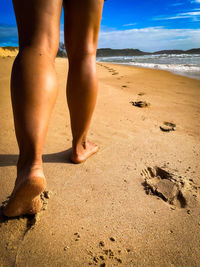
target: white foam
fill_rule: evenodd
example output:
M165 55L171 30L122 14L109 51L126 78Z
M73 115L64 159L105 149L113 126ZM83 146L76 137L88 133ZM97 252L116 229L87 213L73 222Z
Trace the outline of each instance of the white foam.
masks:
M133 56L122 57L124 56L108 57L100 57L99 56L98 61L110 62L119 64L123 64L146 68L159 69L168 71L181 75L188 76L193 78L200 79L200 55L198 54L178 54L180 55L174 54L158 54L156 55Z
M184 64L162 64L150 63L146 63L130 62L129 65L139 66L141 67L150 68L166 70L176 71L193 72L199 72L200 74L200 67L196 66L192 66Z

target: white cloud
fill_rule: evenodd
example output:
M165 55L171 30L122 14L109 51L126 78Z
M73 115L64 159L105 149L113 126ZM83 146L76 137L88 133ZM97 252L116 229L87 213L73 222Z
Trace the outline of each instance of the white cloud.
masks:
M122 25L125 27L128 26L132 26L138 24L136 23L128 23L130 24L126 24Z
M167 20L182 19L189 19L187 18L197 21L200 17L200 11L197 11L200 9L193 9L196 11L187 12L183 13L179 13L173 16L168 17L162 16L158 16L153 18L153 20Z
M126 30L122 30L108 29L102 28L100 32L98 48L136 48L140 49L144 51L154 51L166 49L187 49L200 47L200 29L167 29L161 26L159 27L151 27L139 29L137 28ZM17 30L16 26L12 26L6 27L4 25L0 25L0 45L17 45ZM64 38L63 25L61 25L61 29L60 33L61 39L60 41L63 42Z
M127 30L105 32L101 31L100 33L98 47L101 48L113 48L117 49L124 48L135 48L145 51L154 51L166 49L188 49L198 47L200 47L200 29L167 29L161 26L162 27L151 27L139 29L135 29Z

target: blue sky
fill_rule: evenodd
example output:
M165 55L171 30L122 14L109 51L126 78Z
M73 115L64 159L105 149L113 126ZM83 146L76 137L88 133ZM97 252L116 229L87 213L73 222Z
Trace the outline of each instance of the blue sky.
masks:
M98 48L112 47L110 48L136 48L145 51L153 51L165 49L187 49L200 47L200 0L116 0L107 0L104 5ZM9 45L14 46L18 45L16 23L11 0L0 0L0 46L5 46ZM63 41L63 15L61 21L60 40Z

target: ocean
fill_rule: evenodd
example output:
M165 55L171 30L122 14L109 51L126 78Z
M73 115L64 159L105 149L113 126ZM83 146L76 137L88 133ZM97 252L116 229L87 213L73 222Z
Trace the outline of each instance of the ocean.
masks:
M197 79L200 79L200 54L157 54L155 55L132 56L126 56L104 57L99 57L98 56L97 61L102 62L106 62L118 64L122 64L140 67L148 68L165 70L168 71L181 75Z

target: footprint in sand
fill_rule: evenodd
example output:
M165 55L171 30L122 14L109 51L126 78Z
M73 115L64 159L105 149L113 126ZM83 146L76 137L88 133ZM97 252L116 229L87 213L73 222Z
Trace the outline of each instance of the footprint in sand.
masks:
M142 96L146 94L143 92L138 93L139 96Z
M134 106L141 108L143 108L150 107L150 103L148 103L145 101L131 101L130 103Z
M190 206L194 204L197 199L199 195L200 187L194 184L193 180L179 175L179 176L172 173L161 168L156 166L157 167L147 167L147 169L143 170L141 174L144 178L144 182L142 184L144 187L146 193L151 195L155 195L171 205L176 207L185 208L189 205Z
M176 124L169 122L163 122L163 124L164 125L160 126L160 130L164 132L176 131L175 130Z

